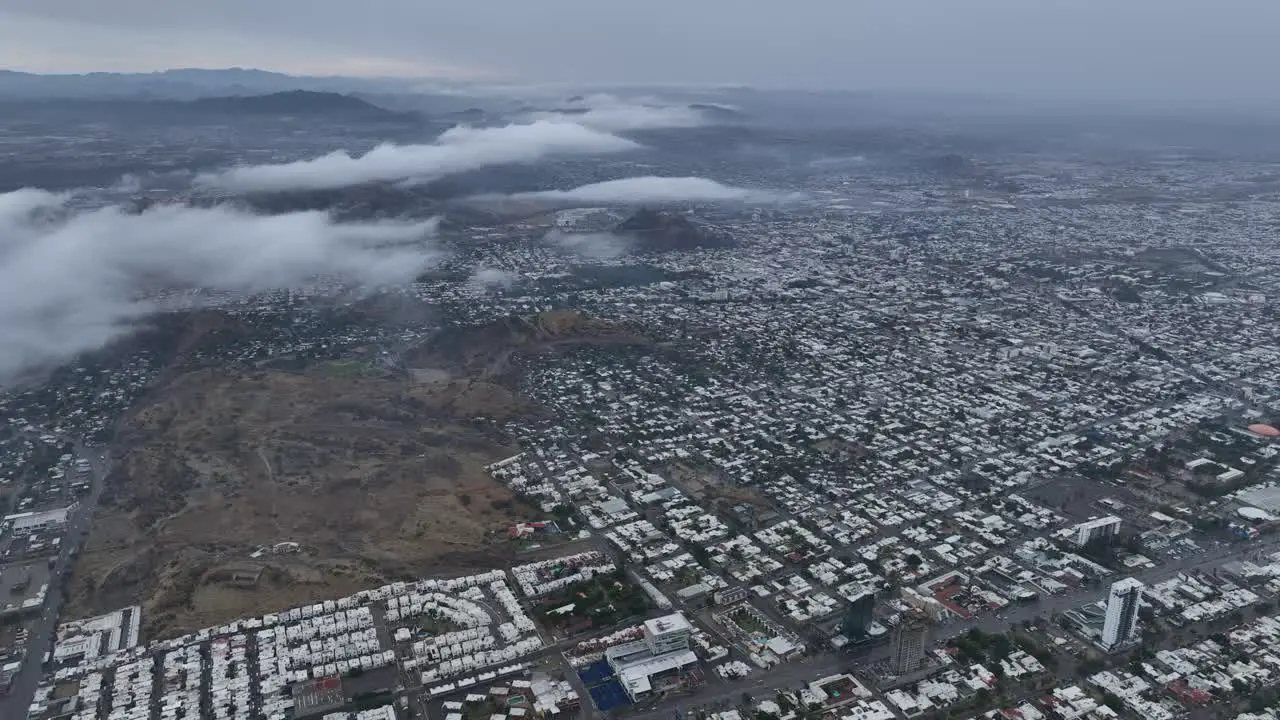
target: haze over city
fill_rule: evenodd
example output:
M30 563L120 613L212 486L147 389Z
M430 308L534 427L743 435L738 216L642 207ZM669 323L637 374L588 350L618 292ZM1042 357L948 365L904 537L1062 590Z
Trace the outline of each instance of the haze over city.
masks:
M10 0L0 12L0 42L6 67L42 72L150 71L173 67L258 67L302 74L388 75L529 83L745 84L774 88L1000 93L1039 98L1180 103L1222 102L1267 107L1278 101L1272 75L1280 57L1272 32L1280 25L1280 5L1266 0L1077 0L1070 2L907 0L812 0L744 6L733 0L618 3L589 0L485 0L463 3L425 3L408 0L278 0L267 3L233 0L213 4L165 0Z
M315 0L0 0L0 720L1280 720L1280 84L1280 2L1156 0L529 1Z

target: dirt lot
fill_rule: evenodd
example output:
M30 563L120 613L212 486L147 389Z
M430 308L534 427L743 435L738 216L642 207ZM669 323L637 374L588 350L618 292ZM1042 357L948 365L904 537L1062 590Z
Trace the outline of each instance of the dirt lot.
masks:
M516 452L476 416L500 421L527 410L502 387L481 381L457 380L424 384L389 376L334 373L320 367L304 373L201 370L175 377L122 424L112 476L70 585L72 613L90 614L141 601L145 636L154 640L243 616L345 594L394 579L442 569L503 564L507 550L487 543L486 535L529 513L483 471L484 465ZM269 549L254 562L263 567L260 574L242 572L247 560L259 548ZM299 542L300 548L270 549L283 542Z

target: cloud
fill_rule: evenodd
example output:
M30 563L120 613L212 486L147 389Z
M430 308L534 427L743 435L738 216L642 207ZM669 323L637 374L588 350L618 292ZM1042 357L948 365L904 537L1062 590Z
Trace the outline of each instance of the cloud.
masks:
M829 168L840 168L863 165L867 162L867 158L862 155L850 155L848 156L842 156L822 157L811 160L806 164L810 167L818 169Z
M434 231L434 222L336 224L322 212L261 216L223 207L199 209L175 205L158 206L142 214L130 214L115 206L84 211L67 207L67 197L36 190L0 194L0 379L41 365L63 361L130 332L138 321L157 308L141 295L155 286L252 292L307 285L317 276L337 276L366 286L410 281L435 255L421 241Z
M610 95L591 95L565 107L570 112L558 111L535 112L534 117L543 120L568 120L589 127L607 131L622 131L652 129L697 127L706 124L706 117L699 111L686 105L668 105L656 100L644 101L626 101Z
M107 188L108 191L114 193L129 194L141 192L144 188L143 178L136 174L130 173L126 173L119 178L114 184Z
M640 148L640 144L576 123L541 120L536 122L489 128L455 127L441 134L434 143L423 145L380 145L359 157L342 150L313 159L279 164L243 166L216 173L206 173L197 177L196 186L241 192L332 189L370 182L414 180L422 181L494 165L535 162L550 156L589 155L622 152Z
M558 190L522 193L510 196L515 199L544 201L571 204L620 205L727 202L770 203L793 199L797 196L725 185L709 179L697 177L676 177L642 176L590 184L569 190Z
M565 251L593 259L605 260L617 258L629 252L633 245L626 238L612 233L578 233L553 230L544 235L544 241Z
M513 286L518 278L513 273L496 268L482 268L477 270L470 279L470 284L483 290L490 290L507 289Z
M0 193L0 229L8 228L25 219L38 211L53 211L60 207L66 196L32 188L26 188L7 193ZM0 248L4 248L8 244L7 235L0 235Z

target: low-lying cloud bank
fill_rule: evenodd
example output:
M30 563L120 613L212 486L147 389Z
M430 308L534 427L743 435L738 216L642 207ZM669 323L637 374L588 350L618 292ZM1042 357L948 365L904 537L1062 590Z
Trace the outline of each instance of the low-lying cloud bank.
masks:
M489 128L456 127L446 131L433 144L415 145L381 144L363 155L355 156L341 150L313 159L286 163L245 166L200 175L195 179L198 187L239 192L332 189L379 181L423 181L497 165L535 162L549 157L619 153L642 147L637 143L576 122L541 120L536 122Z
M566 232L556 229L547 233L542 240L547 243L562 250L588 258L601 260L617 258L628 253L632 248L632 243L628 239L613 233L576 233Z
M514 199L568 204L621 205L732 202L759 204L775 203L798 199L798 195L730 186L709 179L697 177L677 177L643 176L589 184L568 190L557 190L521 193L509 196Z
M707 118L702 112L687 105L677 105L665 104L658 101L628 101L609 95L592 95L566 105L566 112L548 111L535 113L534 118L541 120L568 120L592 128L608 131L618 131L696 127L706 124Z
M510 289L518 279L515 274L498 268L480 268L470 278L469 283L476 289L487 290Z
M24 190L0 195L0 382L25 369L66 360L80 352L95 349L134 329L136 323L156 308L139 293L158 286L253 292L308 285L316 276L337 276L365 286L408 282L434 260L434 253L421 242L434 232L435 222L383 222L339 224L317 211L263 217L225 207L201 209L175 205L158 206L138 215L114 207L81 211L67 207L67 197L38 190Z
M441 134L434 143L413 145L382 144L359 156L342 149L317 158L283 163L242 166L196 176L196 187L237 192L262 192L334 189L371 182L423 182L449 175L504 164L530 163L553 157L601 155L636 150L643 146L613 133L627 131L704 126L708 120L703 112L687 105L664 104L658 101L626 100L607 95L595 95L573 101L561 110L533 112L526 122L486 128L454 127Z

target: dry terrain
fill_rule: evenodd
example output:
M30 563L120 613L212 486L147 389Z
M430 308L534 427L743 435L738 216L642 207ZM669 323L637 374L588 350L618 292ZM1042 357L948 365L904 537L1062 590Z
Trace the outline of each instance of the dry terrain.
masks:
M71 612L86 615L141 601L147 638L165 637L247 615L288 607L426 573L507 563L510 549L487 535L533 513L484 472L483 466L517 451L491 424L536 411L500 382L510 355L576 341L598 342L607 332L578 316L561 314L510 320L437 343L410 360L420 370L402 375L343 364L319 364L302 372L206 369L173 374L121 424L117 437L114 468L70 585Z

